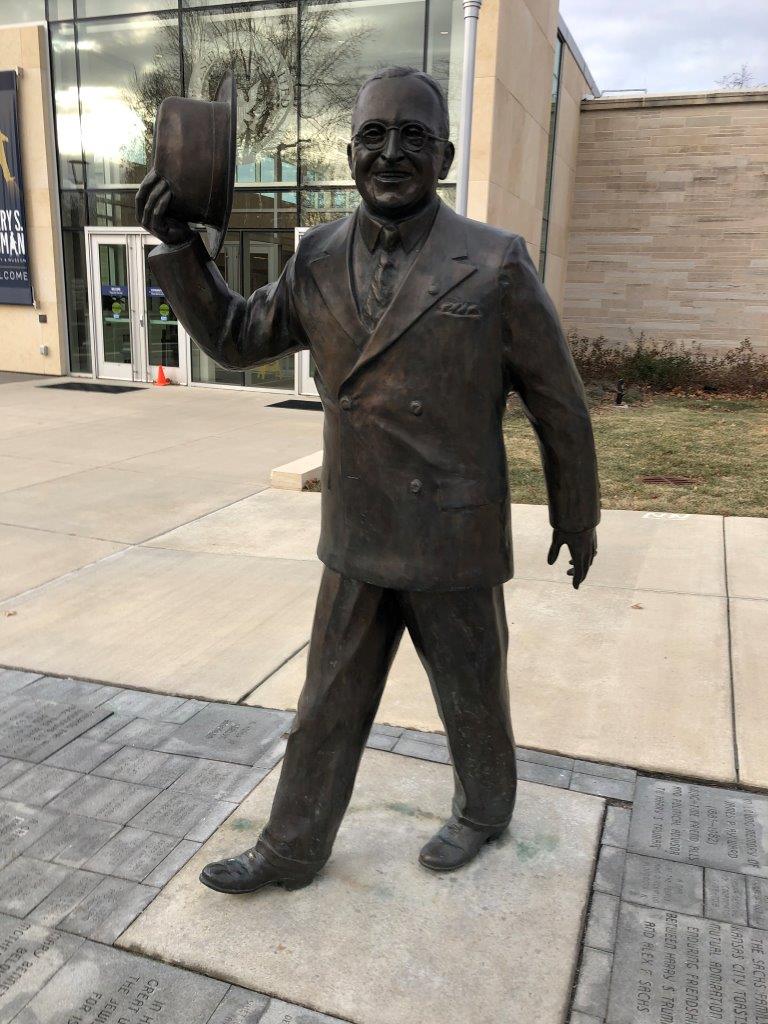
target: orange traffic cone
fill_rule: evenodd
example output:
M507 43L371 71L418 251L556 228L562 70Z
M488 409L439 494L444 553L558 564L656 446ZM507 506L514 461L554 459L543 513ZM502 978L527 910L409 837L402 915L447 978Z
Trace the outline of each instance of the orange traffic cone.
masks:
M163 366L159 365L155 382L154 383L155 386L167 386L171 383L166 377L164 371Z

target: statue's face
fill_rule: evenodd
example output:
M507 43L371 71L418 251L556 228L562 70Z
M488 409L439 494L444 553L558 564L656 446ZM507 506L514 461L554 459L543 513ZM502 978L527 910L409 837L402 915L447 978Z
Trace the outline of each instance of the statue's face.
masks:
M404 216L424 205L435 193L438 181L446 177L454 155L454 145L438 138L443 134L439 101L429 86L413 77L377 79L364 89L353 112L352 125L353 140L348 147L349 166L359 192L371 211L390 217Z

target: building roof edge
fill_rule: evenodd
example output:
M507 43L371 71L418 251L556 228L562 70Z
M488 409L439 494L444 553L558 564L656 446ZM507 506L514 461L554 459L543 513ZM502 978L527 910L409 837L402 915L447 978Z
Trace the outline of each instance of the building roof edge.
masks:
M742 103L768 102L768 88L756 90L714 90L705 92L672 93L666 94L662 93L638 96L608 96L583 100L582 109L589 110L656 108L663 107L718 105Z
M558 30L564 41L574 58L578 66L585 78L595 98L600 98L601 91L597 85L587 64L562 15L558 12Z

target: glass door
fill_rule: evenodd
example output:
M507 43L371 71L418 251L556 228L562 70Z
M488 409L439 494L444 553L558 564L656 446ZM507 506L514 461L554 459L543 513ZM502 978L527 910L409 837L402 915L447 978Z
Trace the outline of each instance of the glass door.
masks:
M143 250L143 293L145 302L140 324L143 328L143 352L149 380L156 379L158 368L162 365L166 378L177 384L187 384L186 360L187 346L183 330L151 269L148 257L151 250L158 242L145 236L137 236L136 241Z
M134 380L134 350L135 332L132 322L134 314L134 293L129 270L129 257L127 240L115 238L102 239L94 236L92 240L91 263L92 274L91 293L94 309L93 321L97 375L113 379Z
M318 396L318 391L315 379L316 365L309 351L302 351L298 353L299 375L299 386L298 391L300 395L309 396Z
M280 272L280 242L263 240L250 233L245 240L245 287L244 294L248 296L258 289L276 280ZM288 355L245 372L245 385L249 386L279 389L294 390L295 376L295 361L293 355Z
M244 382L244 372L219 367L192 339L191 347L191 380L196 383L243 386ZM231 231L227 235L215 262L227 285L234 291L240 293L242 288L241 275L241 245L239 236Z
M89 244L88 278L91 307L95 374L100 378L150 382L156 378L158 368L161 364L168 379L177 384L187 384L187 338L149 266L148 253L157 242L141 230L115 232L101 230L88 232Z

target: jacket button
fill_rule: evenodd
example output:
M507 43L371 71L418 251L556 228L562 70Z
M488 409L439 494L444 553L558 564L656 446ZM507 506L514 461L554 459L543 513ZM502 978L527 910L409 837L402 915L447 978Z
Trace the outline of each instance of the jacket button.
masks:
M418 416L422 415L423 407L422 402L418 400L415 400L410 403L410 410L413 415Z
M428 285L427 291L429 295L436 295L438 292L438 286L434 284Z
M342 410L349 411L353 406L352 399L348 396L343 396L340 400L339 404Z
M422 489L422 482L418 479L413 479L410 483L410 491L415 495L419 494Z

